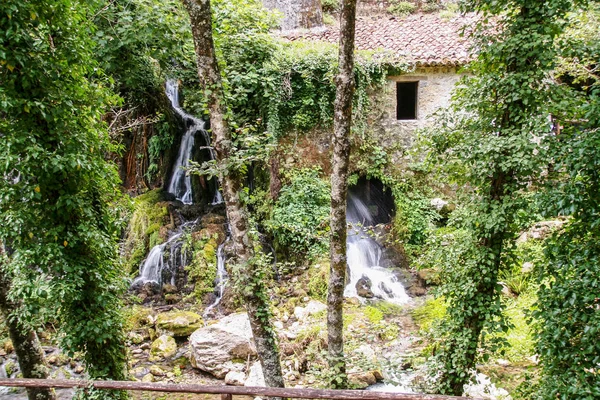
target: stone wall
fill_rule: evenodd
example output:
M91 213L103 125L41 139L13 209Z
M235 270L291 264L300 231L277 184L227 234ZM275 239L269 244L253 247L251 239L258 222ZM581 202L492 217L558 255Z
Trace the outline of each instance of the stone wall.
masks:
M284 31L302 28L308 29L321 26L323 23L321 0L263 0L263 5L267 8L272 9L276 9L283 13L283 19L281 23L281 29Z
M418 68L412 73L399 76L390 76L384 92L376 95L376 107L378 111L372 122L374 136L379 144L394 153L394 162L400 162L405 151L413 145L416 130L430 124L433 113L440 108L449 105L452 90L460 78L455 68L441 67L434 68ZM413 120L396 120L396 82L413 82L418 80L417 107L417 118Z

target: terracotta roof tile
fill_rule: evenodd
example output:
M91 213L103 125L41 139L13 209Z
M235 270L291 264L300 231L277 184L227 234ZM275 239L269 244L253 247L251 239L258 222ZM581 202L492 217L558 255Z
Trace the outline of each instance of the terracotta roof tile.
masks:
M473 17L467 16L459 16L449 19L442 18L437 14L413 14L403 19L392 17L358 17L356 25L356 47L360 50L374 50L381 49L393 52L402 57L407 61L418 66L458 66L466 63L470 60L469 51L470 44L467 39L460 36L461 29L473 22ZM335 43L339 42L339 28L335 25L318 30L285 32L282 36L292 41L301 39L310 40L317 40Z

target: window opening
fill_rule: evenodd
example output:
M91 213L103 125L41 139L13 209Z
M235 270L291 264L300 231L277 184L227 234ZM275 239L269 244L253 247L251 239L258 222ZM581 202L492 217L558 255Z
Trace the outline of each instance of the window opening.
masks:
M397 82L396 94L397 100L397 120L412 120L417 119L417 104L418 82Z

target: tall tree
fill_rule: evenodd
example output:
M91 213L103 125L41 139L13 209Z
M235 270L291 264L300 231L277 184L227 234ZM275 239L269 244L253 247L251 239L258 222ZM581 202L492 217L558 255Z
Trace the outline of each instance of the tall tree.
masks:
M598 68L600 57L600 3L590 1L590 9L586 12L574 13L571 28L562 40L562 61L558 69L563 88L570 88L558 101L554 115L562 127L560 134L548 136L546 140L553 156L553 169L548 173L549 183L547 209L549 216L569 216L564 225L549 239L546 251L547 259L538 272L540 286L536 311L534 315L537 320L537 352L540 356L541 376L540 397L546 399L600 399L600 375L597 368L600 363L600 343L598 336L600 329L600 101L600 74Z
M539 178L548 164L546 150L538 145L540 138L549 134L548 116L551 111L551 101L554 90L550 77L556 58L555 39L564 26L562 18L574 6L570 0L545 1L539 0L471 0L465 2L467 9L494 19L482 18L475 28L473 37L477 44L479 54L469 68L473 76L465 78L455 97L454 114L443 122L430 137L434 148L441 160L451 167L457 181L466 185L470 199L463 211L456 213L452 224L461 234L456 236L455 245L444 250L445 263L444 284L440 292L448 303L448 316L444 326L444 335L435 355L441 369L436 377L442 393L462 395L464 385L472 376L483 331L505 328L501 318L498 277L520 227L516 215L528 212L522 195L531 181Z
M11 340L15 349L21 372L24 378L33 378L46 379L48 376L48 369L44 355L44 352L39 342L36 332L28 326L24 326L19 324L17 313L19 309L19 304L8 297L11 285L11 280L9 276L9 272L5 270L6 258L2 244L0 244L0 314L3 316L7 326ZM47 388L28 388L27 391L29 400L53 400L56 398L54 390Z
M243 286L241 290L248 313L253 334L265 378L265 383L272 387L284 387L284 383L275 334L270 322L271 315L268 296L264 285L260 257L255 254L253 241L249 233L249 225L247 211L240 200L243 180L242 172L227 167L228 160L233 154L231 132L225 115L226 109L223 103L224 95L222 81L216 56L212 32L211 0L182 0L189 13L197 60L198 74L201 84L204 89L205 99L210 116L211 131L217 162L222 172L221 181L236 259L239 268L236 272Z
M346 214L350 144L350 135L352 124L352 105L355 86L354 77L354 54L356 7L356 0L343 0L340 17L339 72L336 78L336 97L334 105L334 125L331 185L331 197L330 276L328 294L328 313L327 317L328 329L328 342L329 362L331 370L335 372L337 380L333 382L336 387L345 387L347 383L343 345L343 295L344 291L347 265L346 248L347 231Z
M7 264L14 280L10 296L24 300L19 320L27 322L36 314L38 302L51 309L63 334L62 347L69 353L82 352L89 376L94 379L126 379L126 354L119 295L124 286L118 262L117 242L121 228L113 208L119 201L119 182L115 167L104 159L106 152L113 150L102 117L112 98L99 74L93 51L91 18L94 12L93 4L71 0L43 0L25 3L15 0L3 1L0 26L0 240L10 244L12 252ZM120 392L105 395L119 398ZM40 290L42 283L49 290Z

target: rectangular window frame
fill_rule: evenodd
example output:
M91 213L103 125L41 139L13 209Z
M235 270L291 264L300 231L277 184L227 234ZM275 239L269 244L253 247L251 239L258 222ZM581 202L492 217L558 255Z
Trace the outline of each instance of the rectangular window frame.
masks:
M416 79L414 80L401 80L395 81L396 89L396 121L415 121L419 119L419 111L418 107L419 101L419 93L420 81ZM401 108L407 107L401 102L400 98L401 90L402 90L406 93L408 91L414 92L413 100L411 103L414 107L413 113L410 113L405 110L401 113ZM406 87L410 85L413 88L408 90L405 89L401 89L402 86Z

